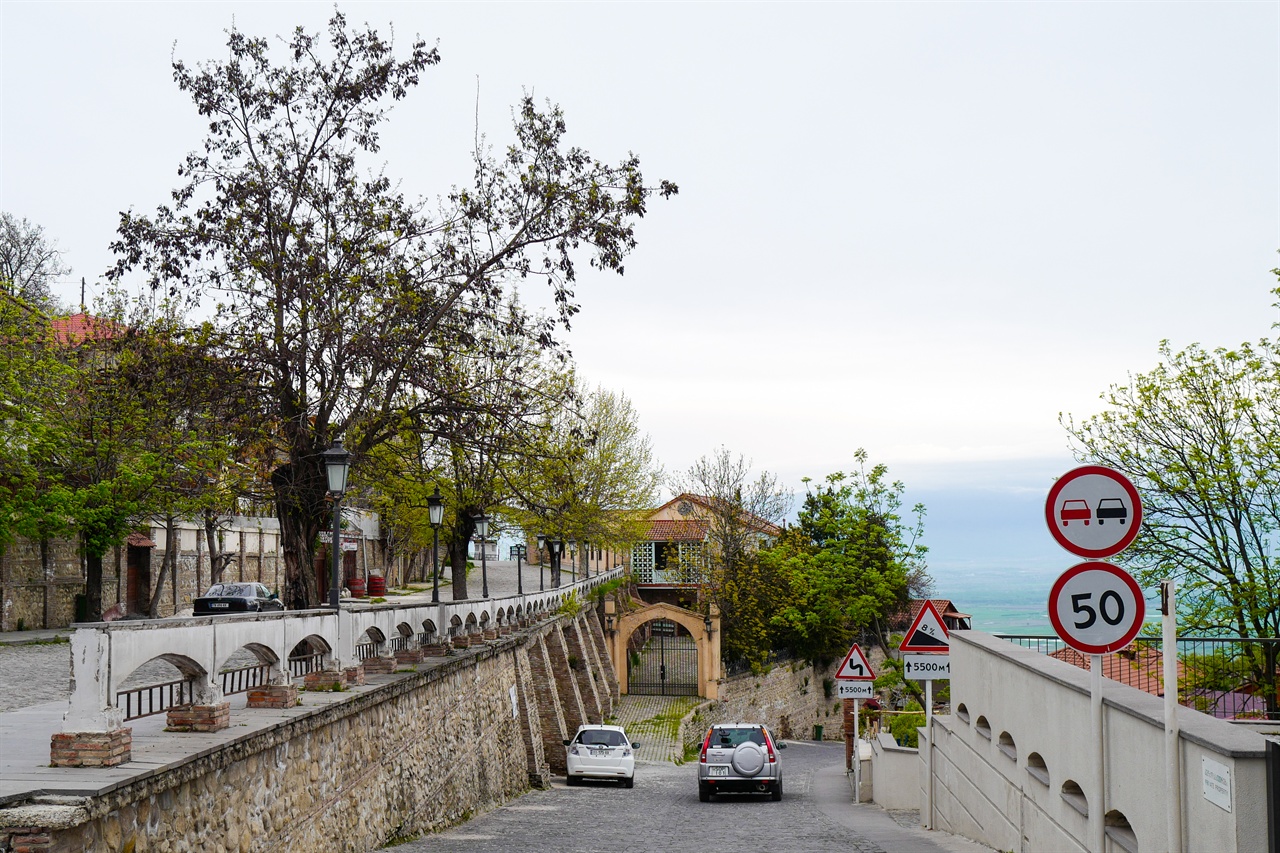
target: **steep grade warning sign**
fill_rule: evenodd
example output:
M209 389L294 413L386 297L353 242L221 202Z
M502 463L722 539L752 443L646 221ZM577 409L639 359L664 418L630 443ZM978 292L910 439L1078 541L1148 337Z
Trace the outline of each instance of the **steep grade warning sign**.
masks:
M907 631L899 648L900 652L929 653L949 653L949 635L941 616L931 601L926 600L919 613Z

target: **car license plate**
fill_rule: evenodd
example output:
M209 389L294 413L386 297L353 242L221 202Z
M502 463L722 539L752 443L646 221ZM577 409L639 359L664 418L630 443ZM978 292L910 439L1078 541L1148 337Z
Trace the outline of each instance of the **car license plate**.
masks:
M609 755L609 751L602 749L594 749L590 751L592 757L605 757Z
M223 602L213 602L208 605L212 608L229 608L229 603Z
M717 766L713 765L708 767L708 776L728 776L728 766Z

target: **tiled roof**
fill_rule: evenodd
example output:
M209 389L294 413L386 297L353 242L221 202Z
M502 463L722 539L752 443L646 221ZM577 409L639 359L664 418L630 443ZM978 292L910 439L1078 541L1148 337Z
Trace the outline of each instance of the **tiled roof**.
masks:
M904 628L912 624L924 606L925 599L912 599L907 604L905 611L901 611L889 617L889 623L893 626L900 625ZM952 601L948 599L930 599L938 613L945 618L962 619L969 619L972 615L957 611Z
M1163 696L1162 652L1143 644L1124 651L1101 656L1103 677L1126 684L1153 695ZM1090 667L1090 656L1068 647L1051 652L1050 656L1087 671ZM1183 678L1183 664L1180 660L1177 665L1179 678Z
M678 495L656 509L654 514L682 501L698 504L710 511L714 511L717 504L723 504L722 500L716 498L694 493L685 492ZM775 537L781 534L782 528L752 513L744 511L741 515L743 523L756 532Z
M702 541L706 538L709 527L707 522L699 520L655 520L649 522L649 529L646 537L646 541Z
M84 313L80 313L62 317L53 318L49 323L59 344L72 344L91 339L108 339L116 336L119 332L117 325L113 322Z

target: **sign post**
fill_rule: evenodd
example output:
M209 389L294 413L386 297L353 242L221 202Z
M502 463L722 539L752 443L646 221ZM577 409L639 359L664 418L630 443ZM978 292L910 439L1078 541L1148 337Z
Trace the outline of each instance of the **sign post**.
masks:
M876 676L869 662L857 643L855 643L834 675L838 685L838 695L843 699L852 699L853 705L852 755L849 755L849 736L846 734L846 744L847 760L854 774L854 801L860 803L860 737L859 710L860 700L872 698L874 694L873 682Z
M928 741L926 760L928 771L928 784L926 788L926 812L924 823L925 828L932 828L933 786L932 685L932 680L949 678L949 634L941 615L930 600L926 600L905 634L898 651L903 654L903 677L925 681L925 693L926 729Z
M1142 520L1142 501L1130 481L1116 470L1089 464L1067 472L1055 482L1046 499L1045 518L1051 535L1066 550L1089 561L1069 568L1053 585L1049 599L1049 615L1054 628L1066 644L1090 656L1091 720L1095 734L1096 785L1098 808L1090 808L1089 821L1094 850L1105 850L1105 808L1106 804L1105 751L1102 694L1102 655L1124 649L1139 632L1146 611L1142 591L1130 575L1117 567L1098 561L1122 552L1136 539ZM1180 804L1170 803L1169 809L1177 809Z

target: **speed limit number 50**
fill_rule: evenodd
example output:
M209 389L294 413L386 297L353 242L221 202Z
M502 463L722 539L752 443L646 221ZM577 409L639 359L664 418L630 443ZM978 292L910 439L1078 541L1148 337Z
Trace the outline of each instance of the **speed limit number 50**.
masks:
M1049 617L1060 638L1073 648L1087 654L1107 654L1124 648L1137 636L1145 617L1145 604L1141 590L1136 581L1124 570L1105 562L1085 562L1072 567L1062 574L1052 587L1049 598Z

